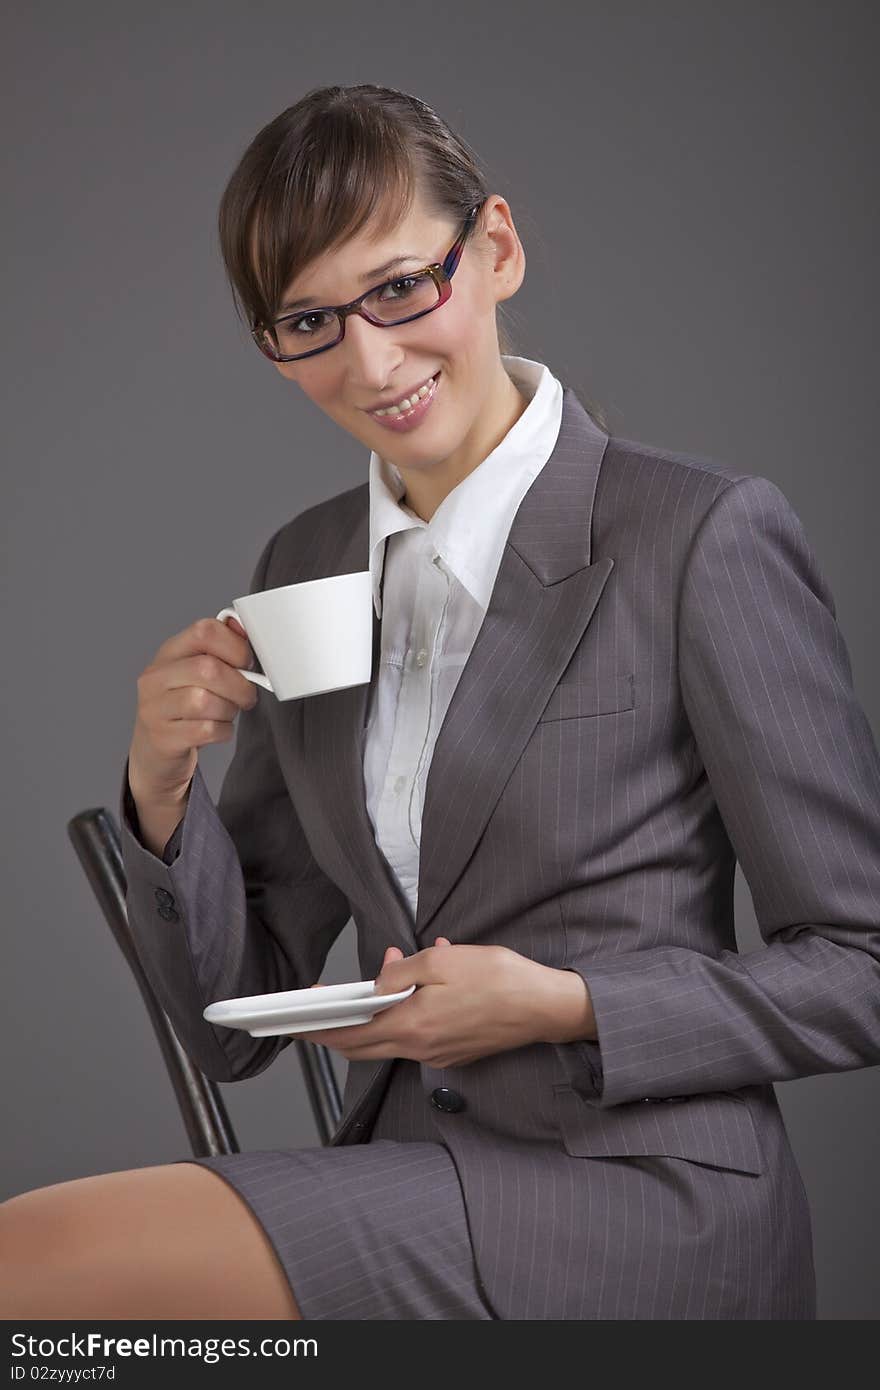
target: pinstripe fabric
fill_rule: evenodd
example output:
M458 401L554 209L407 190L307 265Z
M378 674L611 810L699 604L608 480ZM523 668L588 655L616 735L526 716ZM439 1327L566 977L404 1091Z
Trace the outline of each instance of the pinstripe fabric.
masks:
M242 1196L263 1226L288 1277L298 1308L304 1318L332 1320L488 1320L494 1317L479 1292L460 1185L452 1158L439 1142L400 1142L380 1138L366 1146L253 1152L196 1160L219 1174Z
M594 999L599 1042L538 1043L443 1071L407 1061L349 1064L344 1119L332 1143L364 1155L364 1179L376 1174L368 1138L418 1144L434 1133L457 1168L477 1270L493 1313L502 1318L815 1318L815 1287L808 1202L772 1087L776 1080L877 1064L880 1059L880 763L827 587L795 513L772 481L605 436L567 389L557 446L516 512L487 613L441 726L424 795L417 916L379 853L365 808L362 761L368 686L280 704L267 697L239 717L237 746L215 809L197 771L182 824L161 861L138 844L123 788L124 853L132 927L145 967L186 1047L210 1077L229 1082L259 1073L288 1044L207 1025L200 1012L211 999L311 984L350 912L356 922L361 976L374 978L389 943L409 954L444 934L453 941L502 943L546 965L581 972ZM303 512L268 541L254 574L253 589L367 568L367 484ZM751 889L765 947L737 954L732 885L738 856ZM438 1084L456 1088L466 1105L455 1114L432 1110L429 1095ZM316 1228L290 1262L320 1258Z

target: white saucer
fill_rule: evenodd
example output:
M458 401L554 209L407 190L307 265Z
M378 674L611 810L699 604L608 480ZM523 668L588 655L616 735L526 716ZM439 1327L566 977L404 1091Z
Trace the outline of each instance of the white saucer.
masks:
M415 984L397 993L378 995L374 994L375 980L370 980L235 998L214 1002L203 1011L203 1016L208 1022L247 1031L253 1036L283 1035L329 1028L345 1027L367 1022L379 1011L408 997L415 990Z

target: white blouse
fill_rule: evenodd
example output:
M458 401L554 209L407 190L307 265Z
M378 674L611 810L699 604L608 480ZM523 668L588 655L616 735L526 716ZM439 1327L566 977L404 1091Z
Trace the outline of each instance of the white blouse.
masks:
M369 460L370 564L375 611L381 620L380 666L368 717L364 753L364 775L368 812L379 847L417 916L421 821L424 793L436 739L458 681L487 611L509 530L522 499L554 449L562 418L562 386L544 364L503 354L502 365L530 403L497 447L448 494L427 523L399 500L407 490L396 467L373 451Z

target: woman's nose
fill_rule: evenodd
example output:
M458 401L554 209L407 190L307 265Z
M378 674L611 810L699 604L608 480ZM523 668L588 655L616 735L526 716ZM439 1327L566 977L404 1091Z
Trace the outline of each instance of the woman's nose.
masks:
M346 353L352 377L364 388L379 394L386 389L403 357L400 347L394 340L394 329L374 325L357 315L350 315L347 320L344 340L336 350Z

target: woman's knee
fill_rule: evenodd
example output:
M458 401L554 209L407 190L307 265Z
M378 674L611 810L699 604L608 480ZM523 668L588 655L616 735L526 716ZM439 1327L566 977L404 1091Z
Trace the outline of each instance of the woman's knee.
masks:
M244 1201L219 1175L196 1164L183 1162L80 1178L19 1194L0 1205L0 1315L57 1318L99 1315L138 1318L217 1318L292 1319L300 1316L284 1272L262 1228Z

